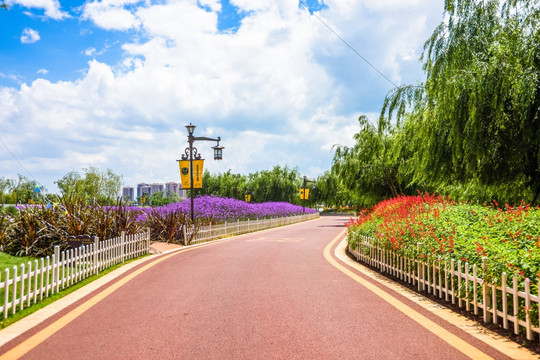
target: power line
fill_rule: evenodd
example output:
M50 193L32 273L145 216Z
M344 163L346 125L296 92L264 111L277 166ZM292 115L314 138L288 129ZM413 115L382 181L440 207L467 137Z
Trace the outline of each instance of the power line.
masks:
M29 171L22 163L13 153L2 140L0 137L0 142L10 154L19 164L30 176L37 184L37 180L35 178Z
M335 31L325 22L318 16L313 12L309 11L310 9L308 5L306 4L304 0L300 0L300 3L311 13L309 14L314 16L327 28L338 38L349 48L359 57L372 68L378 73L386 80L395 87L399 87L396 84L385 75L372 64L354 48Z

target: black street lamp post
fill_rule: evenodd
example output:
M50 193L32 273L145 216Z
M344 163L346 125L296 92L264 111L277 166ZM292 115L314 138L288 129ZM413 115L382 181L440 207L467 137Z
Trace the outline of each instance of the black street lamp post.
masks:
M316 188L315 183L317 181L310 180L305 176L303 176L303 182L302 189L304 189L302 202L303 210L303 215L305 212L305 207L306 193L305 188L306 190L307 183L313 183L312 189L314 189Z
M185 154L181 155L182 160L189 160L190 184L191 212L190 214L192 226L194 226L194 197L193 186L194 182L193 165L193 160L201 160L201 155L193 145L194 141L215 141L217 142L216 146L212 147L214 151L214 160L222 160L222 153L223 147L219 145L221 138L217 137L216 139L207 137L196 137L193 135L196 126L191 124L186 126L188 133L188 139L189 147L185 149Z

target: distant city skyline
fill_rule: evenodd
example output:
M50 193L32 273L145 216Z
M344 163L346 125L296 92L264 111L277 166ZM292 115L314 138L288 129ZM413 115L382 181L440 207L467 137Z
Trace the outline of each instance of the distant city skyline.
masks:
M185 198L187 195L187 190L182 188L181 183L174 182L170 181L165 183L147 183L143 182L136 185L136 192L134 187L130 186L124 186L122 189L122 199L127 200L133 201L146 194L146 196L151 196L159 192L163 192L164 196L169 192L173 194L177 194L181 198Z

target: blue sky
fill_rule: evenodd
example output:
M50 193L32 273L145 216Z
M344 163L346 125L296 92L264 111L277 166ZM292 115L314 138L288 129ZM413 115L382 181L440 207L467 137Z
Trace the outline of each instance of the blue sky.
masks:
M396 84L417 83L425 78L418 60L424 42L442 19L442 1L422 0L301 0L104 0L100 1L6 0L10 10L0 12L0 177L16 178L18 173L34 179L51 191L57 191L54 182L72 170L79 171L91 165L104 170L108 168L123 176L125 185L135 186L139 182L180 181L176 162L186 145L185 124L197 124L196 135L223 138L224 160L212 161L212 142L195 144L207 159L205 167L215 173L230 170L235 173L247 173L267 169L277 164L298 167L301 174L316 178L331 167L333 144L352 145L359 115L366 114L375 121L385 96L392 85L360 59L320 22L319 17Z

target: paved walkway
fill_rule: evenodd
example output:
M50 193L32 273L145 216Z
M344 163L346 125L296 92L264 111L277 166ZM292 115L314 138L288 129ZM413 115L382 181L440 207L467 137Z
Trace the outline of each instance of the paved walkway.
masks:
M458 316L442 315L398 286L386 284L361 266L351 263L343 255L342 239L346 218L326 217L321 219L181 249L142 261L50 317L0 347L0 359L22 358L27 359L317 359L482 359L537 358L537 356L488 332L489 336L483 338L460 324Z

